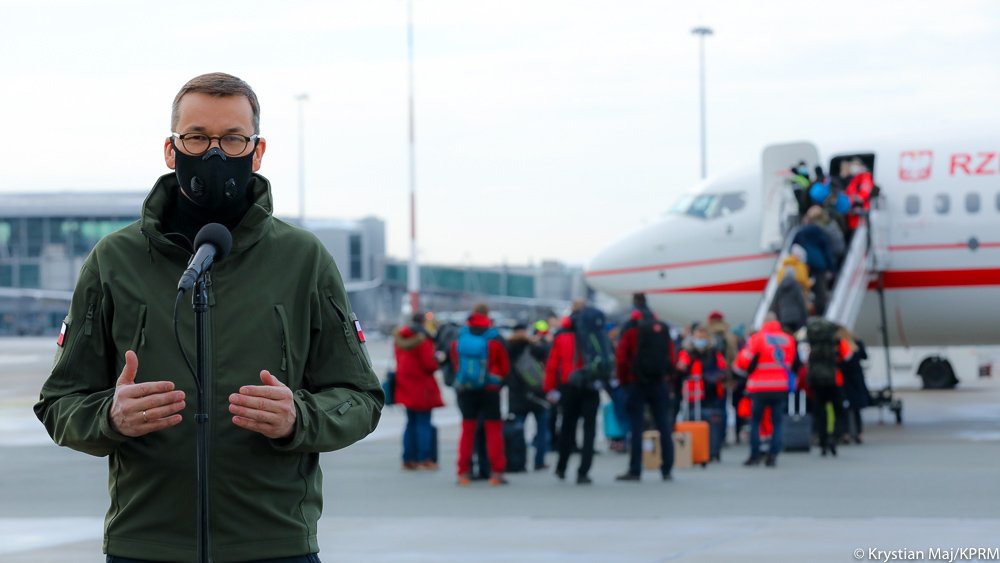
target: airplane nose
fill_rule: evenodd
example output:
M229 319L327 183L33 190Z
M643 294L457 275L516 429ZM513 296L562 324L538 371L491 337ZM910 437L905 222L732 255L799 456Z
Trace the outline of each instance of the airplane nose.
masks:
M654 253L654 249L650 243L650 237L649 228L645 228L632 233L600 250L585 267L584 274L586 280L593 288L609 293L616 293L615 289L620 289L620 283L624 276L641 271L643 264L648 264Z

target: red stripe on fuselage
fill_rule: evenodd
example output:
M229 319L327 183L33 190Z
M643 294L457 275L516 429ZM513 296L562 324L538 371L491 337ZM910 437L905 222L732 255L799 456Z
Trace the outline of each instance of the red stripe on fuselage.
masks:
M646 291L646 293L709 293L732 292L761 292L765 289L768 279L758 279L708 285L687 287L654 289Z
M918 289L955 289L988 286L1000 286L1000 269L939 270L901 271L887 271L884 278L885 288L889 290ZM767 278L756 279L688 287L647 289L645 293L656 294L679 293L706 293L761 292L766 288ZM869 289L875 289L878 283L873 280L869 285Z
M592 277L612 275L617 275L683 268L747 261L765 259L774 259L777 255L773 253L762 253L758 254L707 259L690 261L646 266L640 266L612 269L590 271L585 273L585 277Z
M887 271L884 275L886 289L954 288L976 287L1000 285L1000 268L984 269L938 270L902 271Z

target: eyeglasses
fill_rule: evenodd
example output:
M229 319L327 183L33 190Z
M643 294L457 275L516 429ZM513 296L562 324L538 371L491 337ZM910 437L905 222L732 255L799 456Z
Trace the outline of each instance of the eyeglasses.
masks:
M193 156L201 156L208 151L213 140L217 140L222 151L228 156L234 157L241 156L253 140L255 148L259 135L246 136L232 133L220 136L211 136L201 133L190 133L180 134L172 131L173 136L180 140L182 146L187 153Z

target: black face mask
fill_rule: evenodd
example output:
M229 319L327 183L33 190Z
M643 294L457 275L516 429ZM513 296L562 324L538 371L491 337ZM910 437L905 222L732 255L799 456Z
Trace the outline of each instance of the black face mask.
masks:
M248 190L252 179L253 152L241 157L226 156L219 148L214 147L201 156L190 156L178 150L174 144L175 168L181 191L188 200L206 211L225 214L238 208L245 210Z

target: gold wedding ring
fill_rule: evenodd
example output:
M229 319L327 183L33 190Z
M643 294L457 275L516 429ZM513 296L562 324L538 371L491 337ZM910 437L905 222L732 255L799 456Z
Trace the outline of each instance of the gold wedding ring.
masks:
M146 411L145 410L141 412L143 420L144 423L148 423L148 420Z

